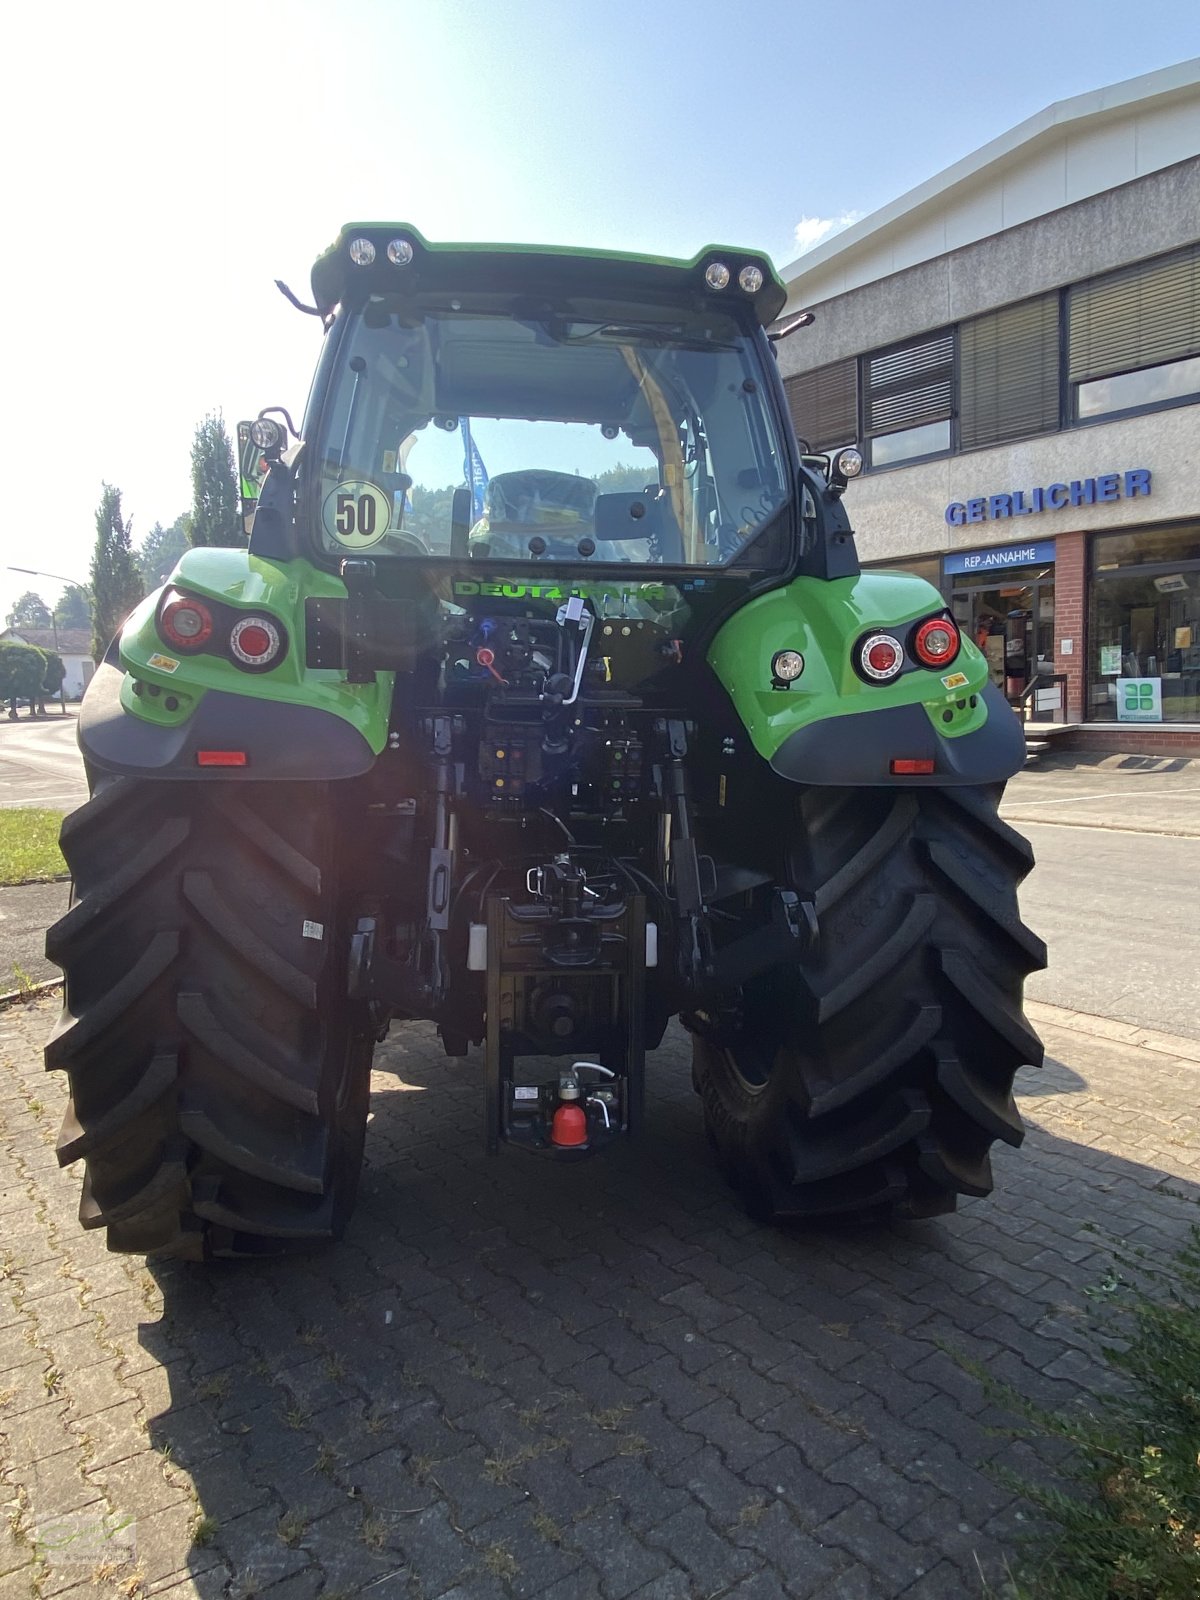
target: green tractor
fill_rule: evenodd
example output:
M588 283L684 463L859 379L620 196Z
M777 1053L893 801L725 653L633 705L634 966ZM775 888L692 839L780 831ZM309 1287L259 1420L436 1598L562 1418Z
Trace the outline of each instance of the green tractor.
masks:
M64 1010L46 1056L71 1082L58 1158L86 1161L80 1217L115 1250L199 1259L270 1254L338 1237L349 1220L362 1161L373 1050L392 1022L432 1021L450 1057L480 1046L482 1140L549 1161L580 1161L642 1130L646 1058L676 1015L690 1033L706 1131L720 1167L759 1219L934 1215L991 1189L990 1145L1022 1140L1012 1078L1042 1050L1021 1009L1024 975L1044 964L1044 945L1021 924L1015 895L1032 853L996 812L1004 782L1024 760L1021 729L936 590L916 577L860 572L843 496L860 456L815 457L794 439L771 345L786 296L768 261L746 250L707 248L690 262L563 249L432 245L404 224L353 224L314 265L311 286L325 341L303 425L271 406L253 423L248 455L267 464L247 549L194 549L130 617L88 690L78 726L92 797L62 828L75 898L46 945L66 973Z

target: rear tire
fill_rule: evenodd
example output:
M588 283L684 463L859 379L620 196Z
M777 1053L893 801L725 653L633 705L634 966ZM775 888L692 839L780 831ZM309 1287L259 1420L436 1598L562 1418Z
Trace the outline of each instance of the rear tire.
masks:
M815 904L819 923L817 945L796 965L774 969L745 986L737 1014L695 1022L693 1078L702 1097L707 1135L727 1176L759 1219L820 1218L877 1212L926 1217L953 1210L960 1194L983 1195L993 1188L989 1151L996 1137L1017 1146L1024 1130L1011 1093L1016 1068L1042 1060L1042 1046L1022 1013L1025 974L1045 966L1045 945L1020 922L1015 890L1033 864L1032 849L996 813L1003 786L933 790L800 789L782 880Z
M47 934L47 953L65 972L64 1010L46 1049L46 1067L66 1069L71 1095L57 1147L60 1164L86 1160L80 1219L85 1228L105 1227L112 1250L196 1259L274 1253L341 1236L353 1206L365 1138L373 1033L367 1012L345 1000L345 930L338 925L342 833L335 826L333 791L326 785L173 782L109 777L63 825L62 847L75 882L72 906Z

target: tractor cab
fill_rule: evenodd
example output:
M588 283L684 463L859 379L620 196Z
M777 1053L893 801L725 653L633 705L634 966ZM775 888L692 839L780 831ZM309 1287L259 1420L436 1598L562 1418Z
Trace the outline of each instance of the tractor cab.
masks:
M665 578L670 574L783 578L794 560L797 457L787 418L781 415L763 326L782 306L783 291L766 264L707 251L689 264L588 254L584 252L430 246L409 228L350 226L313 269L314 293L329 324L328 341L309 418L301 498L313 554L325 565L366 556L378 566L414 561L461 576L541 572L575 583L590 575Z

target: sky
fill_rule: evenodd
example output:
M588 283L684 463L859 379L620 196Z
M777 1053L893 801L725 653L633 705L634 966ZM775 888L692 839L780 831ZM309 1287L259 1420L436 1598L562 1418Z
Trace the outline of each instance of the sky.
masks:
M102 483L119 486L136 541L189 508L191 436L206 413L221 411L229 426L273 403L301 413L321 342L318 322L291 309L272 284L280 276L305 300L311 263L348 219L406 220L432 240L497 240L611 247L687 257L713 241L767 250L780 266L1053 102L1200 54L1200 4L1188 0L1064 0L1008 0L1001 6L942 0L601 0L153 0L59 0L54 6L21 6L5 25L7 80L0 102L5 167L0 282L5 314L10 491L2 561L86 580ZM28 586L52 602L61 585L0 570L0 619Z

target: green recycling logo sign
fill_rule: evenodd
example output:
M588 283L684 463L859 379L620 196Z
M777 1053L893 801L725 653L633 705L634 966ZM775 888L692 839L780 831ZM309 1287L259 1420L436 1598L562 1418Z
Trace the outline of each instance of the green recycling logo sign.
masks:
M1162 721L1161 678L1118 678L1116 682L1117 706L1117 719L1121 722L1147 722L1158 723Z

